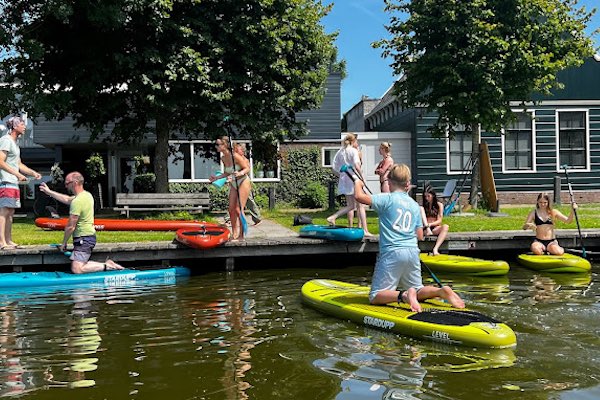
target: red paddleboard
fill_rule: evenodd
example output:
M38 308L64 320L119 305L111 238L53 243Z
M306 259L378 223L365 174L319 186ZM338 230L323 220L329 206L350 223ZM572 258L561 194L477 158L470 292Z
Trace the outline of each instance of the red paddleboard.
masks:
M175 231L181 228L194 229L199 229L208 223L200 221L178 220L142 220L120 219L95 219L94 222L95 229L98 231ZM67 218L37 218L35 221L36 226L44 229L55 230L64 230L68 220Z
M190 247L198 249L209 249L220 245L228 241L229 239L230 232L228 228L224 226L212 224L207 224L199 229L195 229L183 228L176 231L176 240Z

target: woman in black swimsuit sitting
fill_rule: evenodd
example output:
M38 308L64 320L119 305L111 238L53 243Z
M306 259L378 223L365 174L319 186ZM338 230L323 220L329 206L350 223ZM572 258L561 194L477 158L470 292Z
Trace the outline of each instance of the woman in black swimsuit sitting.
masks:
M534 241L531 245L531 250L534 254L539 255L546 253L554 255L560 255L564 254L564 249L559 245L554 232L555 226L554 221L559 220L567 224L572 222L574 217L574 210L578 208L576 203L572 203L572 208L568 217L564 216L561 212L551 207L549 195L545 193L540 193L537 198L536 208L528 214L527 219L523 227L524 230L531 229L536 232L536 237Z

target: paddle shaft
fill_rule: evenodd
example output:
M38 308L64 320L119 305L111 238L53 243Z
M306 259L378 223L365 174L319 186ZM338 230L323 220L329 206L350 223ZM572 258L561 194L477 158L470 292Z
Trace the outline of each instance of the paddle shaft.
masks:
M367 190L369 194L373 195L373 194L366 184L366 183L362 177L358 174L357 174L354 168L355 167L351 167L353 171L355 171L355 175L351 174L347 169L343 171L351 178L351 179L353 182L355 181L357 176L363 183L363 187Z
M573 210L575 218L579 236L580 242L582 249L582 254L584 258L586 257L586 253L583 238L581 231L580 224L578 218L577 210L573 207L574 203L575 203L574 198L574 194L573 194L571 182L570 182L567 170L567 165L563 165L565 175L567 182L568 189Z
M421 265L425 267L425 268L436 283L441 289L443 286L443 284L441 282L429 267L421 260L420 261Z
M50 244L50 246L55 248L58 249L63 245L59 244L53 243L54 244ZM64 251L63 254L68 257L70 257L72 254L72 252L70 251Z

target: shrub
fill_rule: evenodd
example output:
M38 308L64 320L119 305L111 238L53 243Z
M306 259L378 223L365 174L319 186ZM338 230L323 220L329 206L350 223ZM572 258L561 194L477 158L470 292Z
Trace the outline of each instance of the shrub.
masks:
M268 208L269 204L269 200L268 195L264 194L255 194L254 198L255 202L259 208L264 209Z
M317 182L310 182L306 187L300 194L298 202L299 207L304 208L325 208L328 204L328 192L326 188L321 184Z
M276 199L278 203L283 203L298 204L302 192L312 183L317 183L326 188L329 181L337 179L330 169L321 167L320 160L320 149L316 146L311 146L306 148L290 149L286 154L282 164L281 181L276 189Z
M134 179L133 185L135 193L153 193L156 191L155 186L155 173L148 173L146 174L137 175Z

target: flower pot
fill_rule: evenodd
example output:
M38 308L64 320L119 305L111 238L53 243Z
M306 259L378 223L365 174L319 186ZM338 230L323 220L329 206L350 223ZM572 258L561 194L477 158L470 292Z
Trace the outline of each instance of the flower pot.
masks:
M266 177L269 178L274 178L275 176L275 171L267 171L266 173Z

